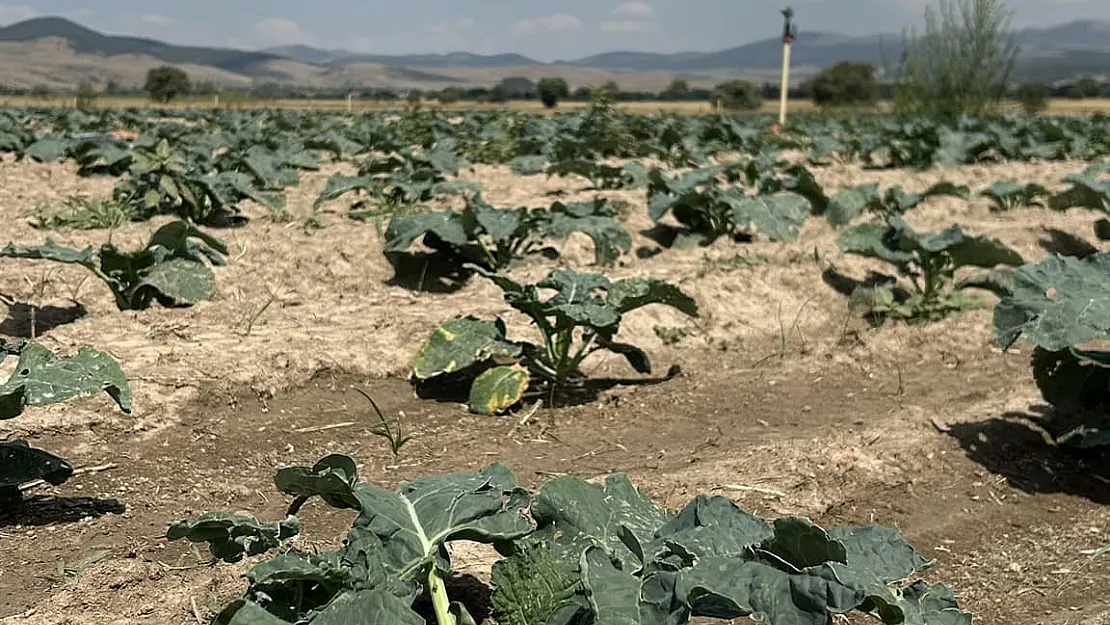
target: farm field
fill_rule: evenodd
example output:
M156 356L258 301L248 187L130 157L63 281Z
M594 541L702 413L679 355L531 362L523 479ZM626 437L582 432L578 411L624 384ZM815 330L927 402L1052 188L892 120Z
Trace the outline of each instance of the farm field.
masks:
M238 110L270 109L345 112L349 103L343 99L265 99L233 95L217 96L187 96L166 104L154 104L145 96L98 96L95 108L114 109L147 107L165 110L177 110L193 108L222 108ZM556 110L545 109L538 99L534 101L513 101L506 103L490 103L462 101L448 105L427 101L426 106L455 112L478 111L523 111L548 114L571 111L579 111L589 107L589 102L573 101L560 102ZM617 110L631 114L649 114L668 113L698 115L714 112L714 104L706 101L632 101L616 103ZM1087 98L1081 99L1053 98L1048 101L1046 114L1058 116L1069 115L1090 115L1110 111L1110 98ZM43 108L48 107L75 108L73 96L1 96L0 108ZM351 103L352 112L376 112L397 110L401 103L375 100L354 99ZM810 113L817 109L809 99L791 99L788 105L790 113ZM759 112L778 115L778 99L767 99ZM1005 104L1006 110L1016 114L1022 107L1016 101ZM875 107L881 110L884 104Z
M0 295L8 308L0 331L10 341L28 338L62 356L86 346L111 354L127 377L134 404L128 415L105 392L41 406L0 422L0 443L24 440L67 460L79 471L61 485L27 488L22 506L0 507L0 623L204 623L244 594L244 573L266 557L212 564L207 545L165 538L171 521L197 518L210 510L281 521L292 499L275 488L274 472L342 453L358 462L358 479L393 490L400 482L503 463L535 494L546 482L625 473L643 494L668 510L680 510L698 494L726 496L761 518L809 517L817 526L880 525L896 529L928 561L921 577L953 591L977 623L1046 625L1110 622L1110 561L1091 552L1110 543L1108 467L1097 449L1079 451L1053 442L1036 420L1052 412L1034 379L1028 341L998 348L994 314L999 295L980 289L882 308L880 273L895 275L893 263L844 252L846 232L915 240L899 223L931 234L958 223L968 235L995 238L962 248L939 237L923 245L965 260L961 270L1040 262L1052 255L1100 257L1094 224L1110 210L1110 122L1079 117L966 121L955 128L871 116L834 120L800 115L782 135L768 133L769 119L752 117L626 115L601 106L546 119L529 112L359 114L284 111L0 111L0 243L139 250L157 230L186 217L227 246L218 263L173 257L186 265L175 280L152 279L118 295L86 267L0 251ZM542 281L554 269L669 282L697 304L697 317L683 314L680 296L627 312L618 320L620 340L651 357L651 373L636 373L637 354L618 346L581 362L587 378L558 396L530 369L536 391L515 395L510 384L470 408L498 405L492 416L468 409L469 388L429 375L420 395L409 380L424 343L440 324L467 315L504 318L509 338L539 342L527 318L508 303L507 289L482 275L459 276L463 260L526 285ZM456 540L446 592L478 621L493 619L488 581L499 555L490 546ZM355 516L314 501L299 512L305 531L291 543L307 553L338 550ZM533 237L513 249L497 220L516 207L544 208L512 236ZM393 451L361 390L409 440ZM911 615L907 623L963 623L953 608ZM819 622L801 605L774 606L781 623ZM139 134L133 146L99 137L121 127ZM851 306L876 285L870 317ZM443 210L466 210L470 221L452 221ZM858 608L845 622L869 622Z

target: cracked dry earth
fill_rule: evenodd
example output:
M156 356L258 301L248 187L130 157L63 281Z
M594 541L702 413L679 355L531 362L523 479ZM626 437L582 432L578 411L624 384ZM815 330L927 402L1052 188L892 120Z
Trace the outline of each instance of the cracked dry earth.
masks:
M273 471L339 451L358 459L362 478L386 485L432 473L504 463L530 488L561 472L590 478L621 470L664 505L678 507L697 493L722 493L763 517L802 513L823 524L878 523L898 528L919 551L937 562L928 579L949 583L979 623L1064 625L1110 623L1108 561L1083 554L1110 542L1106 465L1088 465L1049 446L1030 420L1040 402L1024 352L1001 353L990 346L990 302L929 327L869 326L847 314L847 299L831 287L830 275L863 276L878 265L837 254L834 231L813 219L793 244L721 242L710 249L652 251L642 192L606 192L629 205L627 225L639 250L608 273L618 277L645 275L674 281L700 301L702 317L692 322L665 308L645 308L626 317L621 337L646 347L660 371L678 363L683 374L666 382L636 378L620 361L600 356L587 364L591 375L628 381L602 387L590 403L537 412L523 425L517 417L477 417L456 404L417 399L404 376L419 343L438 323L457 314L491 315L508 310L496 288L477 280L452 293L417 292L394 285L373 226L344 219L337 203L320 231L308 235L301 222L333 167L325 167L288 192L292 222L275 224L259 209L247 228L216 232L231 247L231 264L217 268L217 294L191 309L118 312L109 293L74 268L0 259L0 291L10 302L0 334L35 337L62 353L87 344L114 353L132 381L136 410L124 416L101 398L39 409L0 425L0 439L22 437L92 470L60 486L37 489L25 513L0 520L0 617L5 625L183 624L203 622L241 591L247 563L209 567L200 551L162 537L169 521L215 509L278 517L288 503L272 488ZM1031 260L1040 259L1069 236L1088 238L1093 213L1026 210L991 214L985 201L932 198L909 215L912 225L932 229L958 222L970 232L998 237ZM113 181L78 178L70 167L6 161L0 164L0 210L6 240L33 244L46 236L26 225L24 210L78 193L106 197ZM981 188L999 178L1015 178L1057 188L1062 177L1086 165L1074 162L977 166L919 172L869 172L847 165L814 170L827 192L868 181L919 191L942 179ZM494 205L541 204L566 181L514 177L503 167L479 167L473 175ZM402 412L412 438L396 460L369 430L377 419L354 388L366 389L387 413ZM300 545L329 545L341 537L350 518L309 506ZM490 553L463 545L454 550L461 570L480 579L489 574ZM562 264L582 268L593 258L588 240L572 239L562 246ZM160 222L129 225L110 234L115 242L138 246ZM62 245L99 244L106 232L51 232ZM513 272L520 278L539 278L554 262L528 262ZM654 329L683 328L683 340L665 345ZM513 316L510 331L527 331L523 321Z

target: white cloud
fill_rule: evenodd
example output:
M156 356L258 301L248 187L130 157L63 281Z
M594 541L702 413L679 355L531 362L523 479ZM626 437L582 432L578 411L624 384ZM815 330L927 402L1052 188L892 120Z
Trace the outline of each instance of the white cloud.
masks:
M653 6L645 2L625 2L616 6L611 13L612 18L601 22L598 29L602 32L614 34L626 34L656 32L660 29L658 25L654 20L655 10Z
M512 31L518 35L524 36L533 35L543 32L564 32L580 30L582 26L581 20L569 14L561 13L548 16L520 20L511 26Z
M472 29L476 24L475 20L468 18L461 18L439 23L434 25L429 28L429 32L435 34L446 34L462 32Z
M634 1L632 2L624 2L613 9L612 16L616 18L622 18L628 20L647 20L655 16L655 10L653 6L645 2Z
M0 3L0 24L7 25L40 16L40 12L32 7L24 5L19 5Z
M650 21L628 20L607 20L600 23L599 30L602 32L617 34L625 34L655 32L659 30L658 25Z
M263 46L276 46L298 44L311 44L315 38L313 34L305 30L296 22L285 18L273 17L267 17L254 25L253 29L254 41Z
M139 17L139 22L144 25L159 28L164 28L172 25L176 23L175 18L161 14L146 14Z

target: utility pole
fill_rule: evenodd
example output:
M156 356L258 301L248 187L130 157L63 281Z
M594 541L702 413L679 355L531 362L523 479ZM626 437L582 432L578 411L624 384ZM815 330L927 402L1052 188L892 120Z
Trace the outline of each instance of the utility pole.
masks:
M779 127L785 126L788 99L791 46L796 35L796 27L793 23L794 10L788 5L781 12L784 18L783 37L783 57L780 92Z

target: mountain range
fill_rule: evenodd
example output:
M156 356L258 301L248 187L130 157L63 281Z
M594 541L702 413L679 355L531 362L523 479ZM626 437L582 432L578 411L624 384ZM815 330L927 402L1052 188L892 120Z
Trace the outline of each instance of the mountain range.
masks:
M0 28L0 80L12 87L71 87L84 79L102 83L140 84L149 68L162 64L180 65L198 81L207 81L226 87L247 87L269 82L316 88L376 87L400 89L490 85L507 76L561 76L576 85L616 80L624 89L658 91L675 78L684 78L694 87L709 86L727 77L772 78L781 66L781 41L774 37L719 51L664 54L626 51L610 52L577 59L544 63L518 54L481 55L464 52L442 54L376 55L301 46L287 46L255 51L171 44L147 38L103 34L61 17L40 17ZM1016 33L1023 50L1017 68L1018 79L1060 81L1086 74L1110 75L1110 20L1080 20L1048 27L1024 29ZM846 60L883 64L884 58L897 59L901 40L897 34L855 37L823 32L802 32L791 50L795 76L801 79L826 66Z

